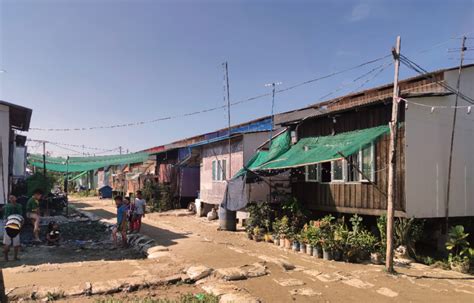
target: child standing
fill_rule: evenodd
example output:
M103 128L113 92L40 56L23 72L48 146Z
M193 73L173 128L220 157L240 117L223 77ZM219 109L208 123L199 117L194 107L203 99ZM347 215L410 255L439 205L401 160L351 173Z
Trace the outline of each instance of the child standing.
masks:
M127 241L127 228L128 218L127 220L128 205L125 204L121 196L116 196L114 199L117 209L117 223L113 230L113 237L115 245L118 245L117 234L120 233L122 237L122 245L123 247L127 247L128 242Z
M134 214L133 212L134 218L132 228L135 232L140 232L141 226L142 216L143 218L145 217L146 203L145 199L143 199L141 191L137 191L135 200L134 205Z
M39 202L42 197L43 193L41 189L36 189L33 193L32 197L28 200L26 207L27 214L27 218L31 220L34 227L34 237L36 242L41 242L39 237L40 229L40 211Z

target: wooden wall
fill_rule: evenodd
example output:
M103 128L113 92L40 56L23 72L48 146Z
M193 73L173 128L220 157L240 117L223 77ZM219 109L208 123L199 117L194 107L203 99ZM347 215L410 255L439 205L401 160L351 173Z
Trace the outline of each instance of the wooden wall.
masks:
M387 203L386 196L388 176L389 133L378 139L375 144L375 185L367 183L354 182L350 183L325 183L305 182L304 168L300 168L293 171L293 180L292 187L293 195L303 202L309 209L373 215L379 215L386 209ZM385 105L382 104L361 110L338 114L335 125L332 119L325 117L307 121L299 127L298 132L300 137L323 135L330 135L334 129L337 133L378 126L384 124L388 124L391 108L390 104ZM404 128L400 128L397 145L398 151L397 156L396 195L395 208L399 216L405 209L404 174L404 147L405 143Z

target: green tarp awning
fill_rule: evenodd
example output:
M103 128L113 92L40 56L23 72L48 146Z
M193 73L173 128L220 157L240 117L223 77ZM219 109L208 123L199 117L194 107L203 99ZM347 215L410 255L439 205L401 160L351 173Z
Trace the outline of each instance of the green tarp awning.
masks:
M379 126L377 127L353 131L330 136L312 137L302 138L294 145L284 153L260 166L258 170L285 169L299 167L343 158L339 153L347 156L357 153L360 149L374 141L382 135L389 132L389 126Z
M237 178L246 174L247 170L257 170L262 165L276 158L286 152L290 148L291 144L291 139L290 132L286 130L272 139L270 149L267 151L259 151L246 163L245 167L240 170L235 174L233 178Z
M94 170L112 165L117 165L139 163L147 161L149 157L149 153L143 152L138 153L121 155L100 156L82 157L70 157L68 162L66 158L58 157L46 157L46 169L51 171L62 172L81 172ZM33 166L40 168L43 168L43 155L31 154L28 157L28 163Z
M89 172L87 171L83 171L85 172L82 172L69 179L69 181L73 181L78 179L82 177L83 176Z

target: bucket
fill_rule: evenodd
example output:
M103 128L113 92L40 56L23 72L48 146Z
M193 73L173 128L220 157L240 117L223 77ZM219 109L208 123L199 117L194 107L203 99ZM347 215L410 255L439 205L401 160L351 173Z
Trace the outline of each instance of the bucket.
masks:
M226 209L225 209L220 206L219 209L219 222L220 230L235 231L236 231L237 221L236 215L236 211L230 211Z

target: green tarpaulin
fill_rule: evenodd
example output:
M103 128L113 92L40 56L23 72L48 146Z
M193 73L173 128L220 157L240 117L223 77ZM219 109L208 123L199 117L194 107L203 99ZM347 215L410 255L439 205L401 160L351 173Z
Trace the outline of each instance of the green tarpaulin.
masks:
M69 179L69 181L74 181L82 177L83 176L89 172L87 171L83 171L85 172L82 172L76 175Z
M87 157L70 157L68 161L64 158L60 157L46 157L46 169L51 171L62 172L81 172L93 170L107 166L145 162L149 157L149 153L141 152L142 153L137 153L122 155L99 156ZM30 154L28 157L28 163L33 166L40 168L43 168L43 159L42 155Z
M284 169L304 166L343 158L339 152L346 156L351 155L359 151L358 150L374 141L382 135L389 132L389 126L380 126L377 127L343 133L332 136L310 137L300 139L299 141L284 153L273 159L258 167L259 170Z
M246 163L245 168L243 168L236 173L233 178L236 178L244 175L248 169L253 171L259 169L260 166L276 158L286 152L290 148L291 144L291 137L289 131L285 131L271 140L271 148L267 151L259 151Z

